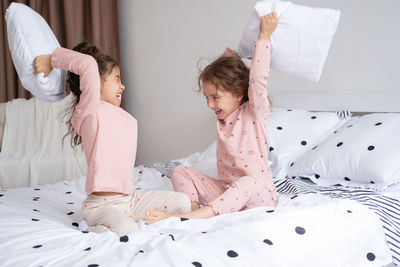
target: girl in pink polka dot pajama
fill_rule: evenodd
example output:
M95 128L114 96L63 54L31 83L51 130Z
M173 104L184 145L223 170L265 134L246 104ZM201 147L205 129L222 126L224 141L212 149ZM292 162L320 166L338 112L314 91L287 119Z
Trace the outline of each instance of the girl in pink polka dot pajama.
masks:
M255 43L254 54L250 71L245 65L238 55L231 49L227 48L223 55L206 67L199 76L199 84L207 100L208 107L214 111L217 117L217 130L218 134L217 153L217 163L219 180L199 173L185 166L176 167L171 177L174 190L188 194L192 204L192 211L185 214L171 214L158 211L148 211L146 215L147 222L152 223L173 216L188 218L206 218L221 214L234 212L260 206L276 206L277 202L276 190L272 180L272 176L268 161L268 145L266 135L266 120L270 113L267 86L270 58L270 36L275 29L278 21L276 13L272 13L260 18L260 31L258 39Z

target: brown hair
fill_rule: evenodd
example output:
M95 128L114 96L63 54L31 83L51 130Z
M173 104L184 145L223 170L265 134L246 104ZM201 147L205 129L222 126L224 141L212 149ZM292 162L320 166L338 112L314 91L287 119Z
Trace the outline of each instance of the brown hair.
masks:
M217 89L221 87L236 96L243 96L241 103L242 104L248 100L249 75L250 71L240 57L236 56L221 56L211 63L201 71L198 80L199 91L201 91L202 85L208 82L214 85Z
M117 62L109 56L101 53L97 47L86 42L82 42L73 48L73 50L78 52L92 56L96 60L100 77L103 78L110 74L115 66L119 66ZM69 109L73 109L79 103L80 99L81 92L80 87L80 76L72 72L67 72L67 85L71 91L76 97L76 100ZM78 145L82 143L81 135L80 137L73 128L71 122L71 116L67 122L68 126L68 130L67 134L63 137L63 141L66 136L70 134L72 135L71 140L71 145L74 149Z

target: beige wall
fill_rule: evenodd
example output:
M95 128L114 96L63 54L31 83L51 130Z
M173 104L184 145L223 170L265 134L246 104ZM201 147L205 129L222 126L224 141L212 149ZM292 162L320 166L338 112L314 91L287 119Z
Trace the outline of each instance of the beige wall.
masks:
M248 18L256 0L119 0L119 15L123 79L127 89L124 95L128 110L139 122L139 131L137 164L165 161L185 156L196 151L201 151L215 139L215 117L207 108L202 95L195 93L197 72L196 64L200 58L211 59L223 51L226 46L236 48ZM400 79L398 70L400 39L399 35L400 19L397 13L400 8L400 0L299 0L291 2L312 6L336 8L342 11L340 24L325 65L320 82L316 83L272 71L269 87L271 94L277 98L275 102L283 106L302 107L301 103L307 103L310 109L320 109L309 98L313 91L318 91L319 99L324 99L324 93L336 95L335 106L330 105L327 109L342 107L352 108L348 104L356 103L361 109L369 104L356 95L377 91L396 92L398 98ZM285 98L283 92L298 92L295 98ZM344 94L337 98L339 92L356 92L357 94ZM300 99L304 90L304 102ZM382 100L380 105L385 105L386 100Z

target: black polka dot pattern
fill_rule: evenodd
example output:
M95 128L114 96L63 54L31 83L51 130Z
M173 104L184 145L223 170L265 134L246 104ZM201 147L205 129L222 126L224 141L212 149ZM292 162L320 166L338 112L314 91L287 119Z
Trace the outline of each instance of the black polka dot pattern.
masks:
M314 144L307 136L303 136L298 142L302 140L308 142L304 149L308 146L312 147L312 154L308 151L298 158L296 158L295 165L291 166L291 161L287 162L286 175L288 177L297 176L295 177L304 176L310 177L310 174L318 172L321 174L321 178L317 181L311 177L315 183L322 185L329 185L342 184L342 186L348 186L366 189L380 190L400 180L388 180L390 172L394 173L398 167L394 166L393 159L394 155L400 155L394 147L399 145L399 139L393 136L393 129L399 129L399 118L398 114L392 114L375 113L370 114L351 118L349 122L332 131L337 132L336 136L332 134L318 144ZM280 125L285 130L290 129L290 126L282 123ZM378 168L372 170L372 165L385 166L385 168ZM275 163L275 155L273 155L272 160L276 167L280 165ZM385 159L390 155L392 155L390 161ZM280 147L276 146L276 150L280 152ZM273 176L277 176L272 169ZM274 142L269 142L273 146ZM275 123L274 127L279 126Z
M231 243L227 245L232 247L219 247L216 251L227 263L230 262L234 264L239 260L243 260L248 252L245 250L241 250L241 246ZM255 242L254 244L265 251L269 251L282 245L278 235L269 235L267 228L261 235L254 238ZM308 237L312 236L313 232L311 226L294 221L294 224L284 229L287 234L303 241ZM78 212L80 203L77 199L76 206L65 206L65 199L69 199L69 196L64 195L62 203L64 204L64 208L59 210L59 213L66 218L64 225L71 227L70 223L74 227L79 227L78 223L72 221L78 219ZM92 246L98 243L86 243L76 248L82 257L88 257L88 260L85 265L90 266L100 266L104 263L98 258L92 257L99 248ZM168 233L168 228L161 228L164 232L164 236L156 236L156 238L165 241L166 244L172 246L179 246L184 239L181 235L174 232L174 235ZM118 247L123 248L131 248L130 254L133 255L136 251L136 254L144 253L143 249L138 251L141 247L136 247L136 249L132 249L134 244L133 240L129 240L128 236L113 238L117 243ZM28 221L31 217L39 218L44 222L46 220L47 211L43 208L42 213L32 213L32 209L35 205L41 209L44 207L43 203L30 203L31 207L27 207ZM202 257L198 258L192 254L193 258L186 258L182 266L188 265L199 266L208 266L208 258L204 256L204 262ZM45 250L53 244L39 243L38 240L34 243L28 245L28 249L33 250L33 254ZM372 248L370 251L366 250L359 255L359 257L366 261L373 261L376 254L379 259L380 254ZM261 210L261 216L269 219L280 214L279 207L276 211L268 207ZM195 223L191 220L186 223L179 223L179 221L175 221L182 229L188 225ZM208 238L212 239L214 232L211 228L209 233L206 237L199 234L198 238ZM90 234L92 235L81 236L81 238L90 240L94 237L96 238L101 235ZM41 194L42 192L35 192L31 191L32 195L34 193L42 196L42 202L47 201L46 196ZM350 218L354 217L356 215L346 215L346 209L342 209L343 214ZM79 235L78 229L71 229L75 234ZM138 258L146 258L146 255L137 255ZM311 172L317 178L319 178L319 174ZM64 215L73 215L75 211L76 216L67 217ZM186 218L179 218L182 222L186 221ZM297 160L295 165L292 161L289 166L297 165ZM126 242L123 244L118 244L118 238L120 242ZM150 255L150 249L145 251ZM75 195L75 191L73 189L71 193ZM28 196L28 200L31 201L31 196ZM64 189L61 193L62 194L66 193ZM30 223L33 225L39 225L37 224ZM38 249L35 251L31 248ZM41 190L45 191L45 187ZM202 228L206 230L210 228ZM174 236L177 236L176 241ZM322 171L320 175L323 175ZM201 233L207 233L206 231ZM297 140L296 143L299 145Z
M128 242L129 241L129 237L125 235L126 236L121 236L120 238L120 242Z
M367 252L367 259L370 261L374 261L376 257L375 256L373 253L369 252L368 254Z
M234 258L238 256L238 253L233 250L229 250L227 253L228 256L232 258Z
M263 242L269 245L273 245L273 242L272 241L268 239L264 239Z
M300 235L304 235L306 231L305 230L303 227L298 226L295 228L295 232Z

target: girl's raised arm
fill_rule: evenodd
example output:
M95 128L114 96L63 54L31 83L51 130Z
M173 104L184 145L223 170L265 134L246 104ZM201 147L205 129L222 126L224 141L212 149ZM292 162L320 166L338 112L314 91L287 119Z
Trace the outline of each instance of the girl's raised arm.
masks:
M56 48L51 56L49 55L40 56L35 59L35 73L44 72L45 75L49 73L53 67L67 70L80 76L80 88L81 92L79 103L75 106L74 120L77 124L75 125L81 125L81 123L86 116L95 112L100 102L100 90L101 84L100 77L96 60L92 56L84 54L71 50L63 48ZM80 129L76 129L79 135Z
M278 19L276 13L272 13L260 18L260 31L258 39L255 43L254 56L253 56L250 70L249 85L248 93L250 106L253 110L258 118L264 120L269 115L270 111L268 96L267 84L269 76L270 66L270 38L277 25Z

